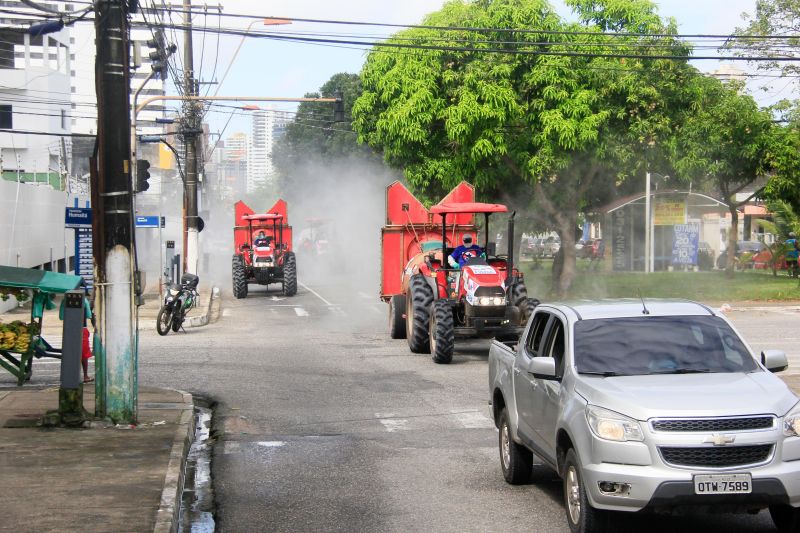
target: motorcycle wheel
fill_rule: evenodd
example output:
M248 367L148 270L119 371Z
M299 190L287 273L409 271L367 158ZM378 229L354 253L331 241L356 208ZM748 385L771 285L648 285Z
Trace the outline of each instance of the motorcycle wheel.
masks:
M184 320L184 315L182 312L178 312L174 317L172 323L172 331L177 333L180 329Z
M173 322L173 311L164 306L163 306L159 312L157 319L156 329L159 335L163 336L167 335Z

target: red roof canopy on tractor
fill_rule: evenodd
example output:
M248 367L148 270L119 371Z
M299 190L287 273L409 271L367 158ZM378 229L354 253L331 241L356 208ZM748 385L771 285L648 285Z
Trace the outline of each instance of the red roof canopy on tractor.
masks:
M442 203L432 206L429 211L434 214L469 213L493 213L508 212L508 208L500 204L495 204L472 202L465 202L461 203Z
M268 213L266 214L258 214L246 215L242 216L242 220L262 221L267 220L275 220L282 219L284 215L280 214Z

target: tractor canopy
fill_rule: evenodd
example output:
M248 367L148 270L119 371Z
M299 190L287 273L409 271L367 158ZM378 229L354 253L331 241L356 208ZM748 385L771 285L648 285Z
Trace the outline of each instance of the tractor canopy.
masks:
M508 212L508 208L500 204L495 204L472 202L468 202L454 203L449 202L437 204L430 208L431 213L440 215L447 214L478 213L488 214L493 213L503 213Z
M263 230L265 235L271 237L272 241L277 243L282 241L288 251L292 251L292 228L289 224L287 203L280 198L273 206L264 213L257 213L244 202L239 200L234 206L235 210L234 243L234 253L241 253L243 249L253 247L253 237Z

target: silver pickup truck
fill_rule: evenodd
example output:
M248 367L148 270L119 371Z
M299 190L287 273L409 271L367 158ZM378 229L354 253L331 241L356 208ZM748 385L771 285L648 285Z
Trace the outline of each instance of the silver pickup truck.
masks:
M501 468L506 481L515 485L530 481L534 454L561 476L567 520L572 532L603 531L611 526L616 511L640 512L754 512L767 507L779 532L800 532L800 406L797 396L773 373L788 367L784 352L767 350L757 358L724 316L701 304L684 301L645 300L618 300L538 305L518 343L492 342L489 357L490 404L499 433Z

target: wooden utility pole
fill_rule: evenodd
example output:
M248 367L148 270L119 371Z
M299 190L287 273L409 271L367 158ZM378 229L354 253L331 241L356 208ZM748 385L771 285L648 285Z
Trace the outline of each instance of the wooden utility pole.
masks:
M184 271L197 274L199 248L198 221L198 155L197 144L200 138L201 119L198 104L194 101L187 101L184 107L183 137L185 150L186 174L186 182L184 188ZM183 6L185 13L184 82L185 96L197 96L198 81L194 79L193 60L193 46L191 12L191 0L183 0Z
M95 154L93 159L92 203L94 208L93 229L95 268L94 300L100 344L96 347L97 367L97 415L111 418L118 423L135 423L137 418L137 348L134 303L134 267L133 213L131 169L129 39L127 2L123 0L99 0L95 5L96 53L95 77L98 113L98 128Z

